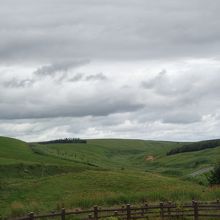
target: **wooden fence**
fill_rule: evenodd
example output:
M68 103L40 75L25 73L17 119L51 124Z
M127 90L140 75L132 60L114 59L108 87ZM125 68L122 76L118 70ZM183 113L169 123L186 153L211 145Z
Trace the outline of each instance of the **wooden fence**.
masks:
M169 202L163 203L162 201L159 205L145 203L147 204L136 206L131 206L130 204L117 208L103 208L96 206L92 209L86 210L65 210L64 208L58 212L53 212L46 214L39 215L39 214L30 213L26 216L14 219L12 220L19 220L52 219L67 220L71 219L86 220L95 220L104 219L110 217L115 217L119 219L125 220L146 219L156 219L160 220L175 219L191 219L195 220L210 219L220 219L220 203L218 199L216 202L199 202L193 201L191 203L180 205Z

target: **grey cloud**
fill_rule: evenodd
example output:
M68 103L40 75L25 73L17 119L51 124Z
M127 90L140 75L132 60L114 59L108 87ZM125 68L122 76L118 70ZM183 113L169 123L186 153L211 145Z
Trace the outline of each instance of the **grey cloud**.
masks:
M107 80L107 77L102 73L97 73L99 74L92 75L88 75L85 80L88 81L92 81L99 80L103 81L101 80Z
M177 127L176 124L166 124L155 121L150 122L142 121L138 122L133 118L134 114L119 114L121 113L100 117L85 117L77 118L73 117L65 118L56 118L52 120L47 118L43 119L33 119L11 120L0 120L0 131L1 135L16 137L24 140L31 141L48 140L48 139L68 137L93 138L131 138L164 140L191 141L209 139L219 138L219 132L220 120L216 118L214 126L210 127L211 119L192 124L181 124ZM134 115L138 116L139 112Z
M68 81L73 82L79 81L83 79L84 74L82 73L78 73L72 77L68 79Z
M220 35L220 19L219 14L220 4L218 0L212 0L211 2L207 0L193 0L189 2L180 0L156 1L150 0L142 1L127 0L129 1L118 0L104 2L100 0L94 1L81 1L77 0L53 1L48 0L42 1L32 1L22 0L18 2L14 0L5 2L1 4L0 13L1 17L0 26L0 34L1 38L0 47L0 58L2 64L13 63L50 63L59 61L61 59L67 60L74 59L95 59L114 60L153 59L163 59L191 57L219 57ZM47 68L42 71L51 71Z
M52 76L58 73L65 73L69 70L73 68L79 67L79 66L87 64L90 61L86 60L78 60L72 61L74 60L69 61L63 60L65 61L60 61L53 64L43 66L37 69L34 73L34 74L42 76L48 76L46 75Z
M66 80L71 82L84 81L103 81L108 79L106 75L102 73L92 74L88 74L90 75L83 73L78 73L76 74L72 77L71 77Z
M175 74L178 77L176 77L165 70L161 70L156 76L146 81L141 82L141 86L146 89L150 89L156 92L157 94L167 96L176 96L174 97L180 96L183 98L188 97L189 99L191 91L197 87L198 87L200 82L201 78L197 73L190 73L190 74L186 72L185 74L180 72Z
M200 116L198 112L191 111L193 112L188 111L182 112L181 111L180 109L179 112L174 112L168 113L168 114L163 116L162 122L164 123L181 124L189 124L199 122L202 120L201 114Z
M220 88L217 85L220 79L219 71L219 67L216 69L209 66L208 69L203 67L194 69L193 67L190 71L175 73L169 74L169 70L160 72L148 80L142 81L141 85L148 95L148 100L144 109L142 109L137 119L139 121L152 121L158 120L162 123L167 124L175 124L178 126L181 124L190 124L202 122L204 116L217 111L220 106L219 97Z
M134 114L137 121L153 121L158 120L163 123L180 124L188 124L200 121L203 116L212 112L220 107L219 97L220 91L218 83L220 79L219 72L219 68L215 69L202 67L203 72L196 67L188 72L182 72L174 74L169 74L169 70L163 70L156 74L152 74L148 81L141 82L141 87L135 85L135 81L130 81L128 87L124 87L120 83L116 86L116 81L106 80L94 85L85 83L88 76L95 80L103 79L101 74L71 73L61 84L43 79L33 88L24 88L20 90L8 90L7 93L0 93L0 114L2 119L42 118L57 117L82 117L90 115L96 117L124 112L139 112L139 115ZM209 76L205 75L208 70L210 72ZM71 80L79 83L69 83ZM121 83L125 78L120 78Z
M11 79L7 81L2 83L4 87L9 88L22 88L29 87L33 85L34 81L33 79L27 79L21 80L16 78L12 78L14 79Z
M44 118L67 117L74 117L95 116L104 116L120 112L132 112L144 107L143 104L133 101L131 101L129 96L120 95L116 98L112 97L108 94L99 94L99 96L94 96L92 97L88 96L83 99L81 98L82 94L78 97L73 95L69 95L68 101L63 97L56 100L56 96L49 95L49 97L43 94L39 94L37 99L32 98L33 92L23 102L19 103L22 100L18 99L15 104L10 100L6 100L0 103L0 119L14 119L37 118ZM16 108L12 107L16 105Z
M141 84L144 88L148 89L152 89L159 84L164 83L164 81L166 77L166 70L162 70L162 71L158 73L155 77L147 81L143 81Z

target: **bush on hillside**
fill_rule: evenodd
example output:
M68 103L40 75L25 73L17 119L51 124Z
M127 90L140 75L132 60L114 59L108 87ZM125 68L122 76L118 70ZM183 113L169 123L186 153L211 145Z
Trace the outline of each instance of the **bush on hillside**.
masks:
M207 177L209 182L209 184L213 185L216 184L220 184L220 162L215 166L213 171L211 171L211 174Z

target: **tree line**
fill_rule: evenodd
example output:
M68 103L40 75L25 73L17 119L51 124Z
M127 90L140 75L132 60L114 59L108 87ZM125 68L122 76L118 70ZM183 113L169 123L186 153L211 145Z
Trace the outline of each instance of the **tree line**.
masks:
M66 138L64 139L59 139L47 141L38 142L38 144L60 144L71 143L75 143L77 144L82 143L86 144L87 142L88 141L83 139L77 138Z
M214 139L216 140L212 140L202 141L198 142L185 145L181 147L175 148L171 150L168 153L167 151L167 155L172 155L180 153L196 151L199 151L204 149L213 148L220 146L220 139Z

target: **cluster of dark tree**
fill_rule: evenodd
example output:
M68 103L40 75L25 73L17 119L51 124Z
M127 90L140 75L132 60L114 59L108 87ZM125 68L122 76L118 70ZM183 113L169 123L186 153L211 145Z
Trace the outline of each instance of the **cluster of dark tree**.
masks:
M220 184L220 163L217 163L219 164L215 164L217 165L215 166L213 171L211 171L211 173L208 177L207 175L208 180L211 185L218 184Z
M167 155L170 155L186 152L198 151L209 148L214 148L220 146L220 139L215 139L217 140L212 140L202 141L194 143L188 144L178 148L175 148L171 150L168 153L167 151Z
M87 143L87 141L82 139L76 138L67 138L63 139L60 139L47 141L39 142L37 143L42 144L59 144L63 143L61 144L70 143Z

